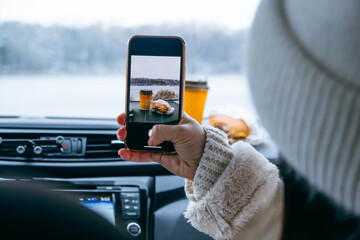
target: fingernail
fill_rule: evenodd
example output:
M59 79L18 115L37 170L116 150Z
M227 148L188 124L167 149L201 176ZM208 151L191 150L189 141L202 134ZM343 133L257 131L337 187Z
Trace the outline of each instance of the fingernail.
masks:
M152 138L150 137L148 140L148 144L149 146L153 146L154 144L154 142Z
M131 154L127 151L124 151L120 153L120 155L123 159L127 160L130 159Z

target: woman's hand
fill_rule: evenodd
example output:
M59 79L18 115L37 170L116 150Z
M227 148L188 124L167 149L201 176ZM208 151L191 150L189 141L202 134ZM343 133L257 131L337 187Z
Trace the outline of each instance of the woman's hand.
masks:
M120 149L118 153L125 160L136 162L159 162L164 168L177 175L188 179L193 180L197 168L205 146L206 134L202 126L195 120L190 117L185 113L183 118L178 125L154 125L152 129L152 135L148 140L148 144L151 146L155 146L160 144L165 141L173 142L176 152L175 154L150 153L140 152L135 152L128 149ZM122 141L126 139L127 132L125 127L118 129L117 138ZM125 126L126 116L124 113L118 116L117 121L120 125Z

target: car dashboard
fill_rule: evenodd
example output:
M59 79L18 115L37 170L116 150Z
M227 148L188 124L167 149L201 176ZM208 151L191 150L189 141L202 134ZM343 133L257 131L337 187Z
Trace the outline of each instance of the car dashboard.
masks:
M116 132L119 127L114 119L97 119L37 117L14 117L9 116L0 118L0 172L1 182L28 181L39 183L46 183L52 191L60 192L69 196L76 201L97 213L111 223L122 233L123 239L212 239L195 229L184 219L183 214L188 204L184 191L184 179L173 175L157 163L136 163L125 161L119 157L117 153L119 149L125 147L123 143L116 139ZM258 147L259 151L272 161L276 161L278 156L276 147L270 142Z

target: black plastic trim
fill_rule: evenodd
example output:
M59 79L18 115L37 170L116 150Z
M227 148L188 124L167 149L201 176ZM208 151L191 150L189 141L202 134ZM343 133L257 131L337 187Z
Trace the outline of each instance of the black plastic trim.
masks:
M171 175L173 174L157 163L148 163L118 162L85 163L43 163L33 162L29 163L23 162L0 161L0 177L9 178L23 178L44 177L63 178L86 177L124 176L137 176L141 175L146 176L167 175Z

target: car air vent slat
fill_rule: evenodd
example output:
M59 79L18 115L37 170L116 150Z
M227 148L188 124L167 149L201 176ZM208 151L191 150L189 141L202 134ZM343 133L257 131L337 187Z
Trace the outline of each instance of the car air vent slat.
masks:
M111 144L93 144L89 146L88 147L88 148L99 149L108 148L112 146Z
M116 150L117 151L114 150L87 150L86 153L89 154L104 153L113 153L118 151Z
M85 154L86 159L88 160L92 159L113 160L121 160L121 159L118 154L118 150L123 147L125 147L123 143L117 140L115 136L104 135L102 136L88 136L87 140L87 144Z

